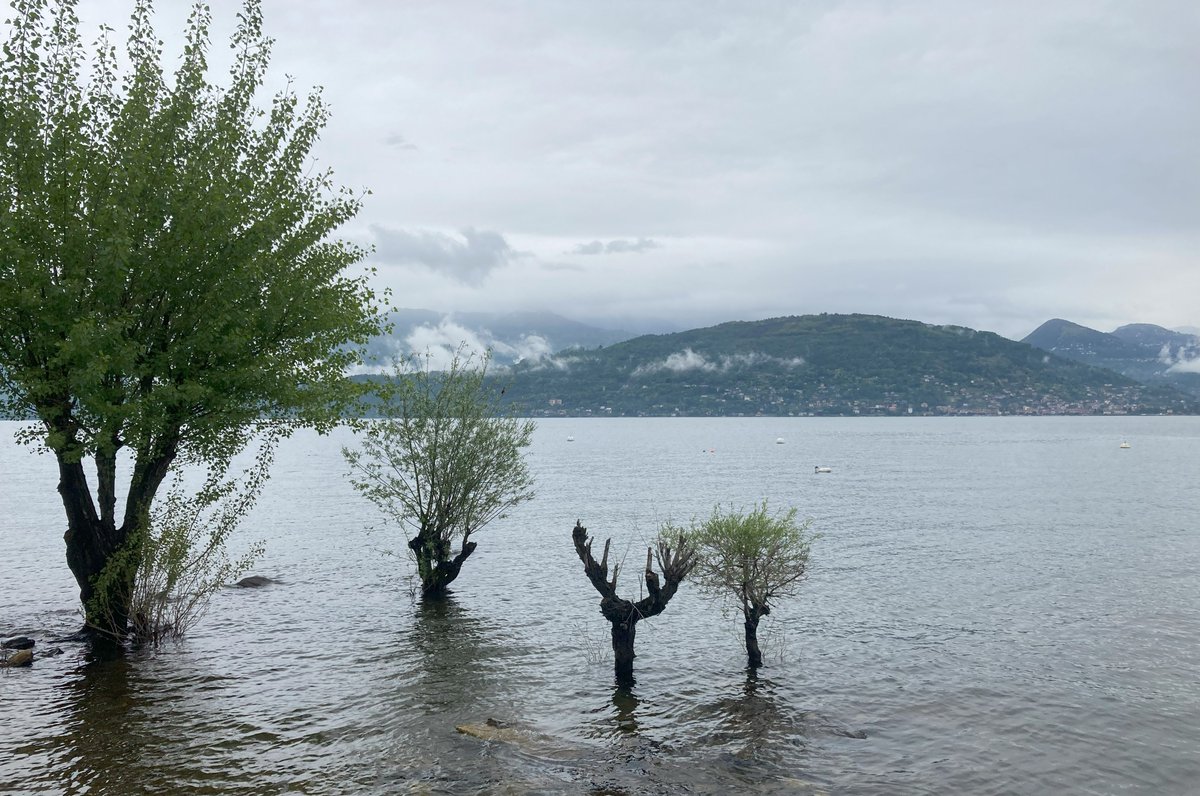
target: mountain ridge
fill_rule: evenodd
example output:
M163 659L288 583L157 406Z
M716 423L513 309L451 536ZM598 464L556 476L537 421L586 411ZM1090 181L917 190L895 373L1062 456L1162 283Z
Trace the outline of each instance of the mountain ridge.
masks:
M1145 323L1127 324L1107 333L1060 319L1051 319L1040 326L1021 341L1073 361L1111 370L1146 384L1168 386L1200 398L1200 337Z
M669 334L639 336L601 348L563 352L534 361L516 363L508 374L510 396L536 415L655 415L1068 414L1114 414L1200 411L1196 401L1166 386L1147 386L1123 375L1077 362L989 332L862 314L820 314L727 323Z

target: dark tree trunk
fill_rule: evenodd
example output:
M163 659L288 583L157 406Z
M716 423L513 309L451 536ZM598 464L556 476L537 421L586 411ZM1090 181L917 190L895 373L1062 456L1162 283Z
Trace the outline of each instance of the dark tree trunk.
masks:
M614 654L614 664L616 681L621 685L632 685L634 681L633 669L635 654L634 650L636 631L636 621L637 617L636 613L631 615L627 621L615 621L611 623L612 646Z
M758 644L757 635L757 620L753 621L745 620L745 641L748 658L748 668L755 669L762 667L762 654Z
M79 454L70 446L57 452L60 480L58 488L67 518L67 530L64 537L68 565L80 588L80 597L85 613L85 634L97 638L120 639L127 633L132 595L141 555L142 532L151 501L166 475L177 451L177 437L172 434L155 455L139 455L135 462L125 509L124 521L119 527L115 521L115 451L98 452L96 457L100 510L98 514ZM109 569L105 578L99 577Z
M463 564L477 548L477 543L465 540L458 554L451 558L449 554L449 546L441 539L430 539L422 532L407 543L417 560L418 574L421 580L421 597L437 599L447 595L449 586L459 575Z
M123 589L116 579L101 584L96 581L109 562L126 541L125 529L113 527L111 520L106 521L97 514L86 479L82 463L70 461L61 453L58 457L60 476L59 491L68 521L65 536L67 563L80 588L80 598L85 611L85 620L89 628L121 635L127 627L129 594L132 584ZM101 604L107 604L111 609L106 617L98 609ZM99 588L105 588L105 594L98 593Z
M751 670L763 667L762 653L758 643L757 632L760 619L770 613L770 608L766 605L761 606L752 603L744 609L745 642L748 658L748 666Z

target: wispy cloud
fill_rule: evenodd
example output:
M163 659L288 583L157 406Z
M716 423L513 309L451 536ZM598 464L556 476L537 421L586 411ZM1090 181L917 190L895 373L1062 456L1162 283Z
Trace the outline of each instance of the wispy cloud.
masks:
M640 253L661 247L658 242L647 238L639 238L635 240L618 239L607 241L594 240L590 242L576 245L569 253L579 255L617 254L624 253Z
M414 151L419 150L417 146L409 141L402 135L398 133L393 133L385 137L384 144L389 147L406 151Z
M1200 373L1200 336L1193 343L1180 345L1174 349L1170 343L1165 343L1161 349L1158 358L1161 363L1168 366L1166 373Z
M1181 360L1173 364L1167 371L1169 373L1191 373L1200 374L1200 357L1188 360Z
M738 367L774 366L792 369L804 365L804 359L800 357L787 359L756 352L732 355L723 355L714 359L710 359L688 348L682 351L670 354L665 359L637 367L631 375L637 377L664 371L679 373L689 371L716 372L725 372Z

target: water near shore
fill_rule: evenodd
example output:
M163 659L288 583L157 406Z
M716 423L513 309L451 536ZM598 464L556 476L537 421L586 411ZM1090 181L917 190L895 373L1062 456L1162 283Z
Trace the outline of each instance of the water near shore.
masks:
M271 484L239 541L266 540L269 552L255 570L280 584L220 592L204 620L181 645L92 665L74 644L28 669L0 671L0 790L28 793L161 794L380 793L1194 793L1200 773L1200 418L765 419L542 420L531 452L539 497L482 534L451 603L428 610L412 604L405 586L409 563L383 552L404 547L345 483L339 447L346 439L302 434L284 444ZM636 687L614 689L604 621L569 540L576 517L627 559L626 592L660 520L707 513L715 502L748 505L764 497L777 506L796 505L820 533L813 572L800 596L763 621L767 668L748 678L736 619L711 608L687 583L663 615L639 625ZM15 423L0 425L0 630L47 638L77 628L76 591L64 562L54 466L11 441ZM492 718L508 723L507 740L486 742L454 730Z

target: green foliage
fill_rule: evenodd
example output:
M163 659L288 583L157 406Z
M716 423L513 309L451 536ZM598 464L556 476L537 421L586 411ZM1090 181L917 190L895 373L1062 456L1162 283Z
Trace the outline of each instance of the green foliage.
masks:
M807 573L812 543L815 537L808 532L810 522L797 523L797 510L793 507L781 513L771 513L765 500L747 513L730 509L724 512L718 505L704 522L693 522L685 532L699 552L699 564L696 570L700 586L716 596L734 599L746 619L756 622L760 616L767 614L779 598L793 594ZM662 531L672 537L681 530L667 524Z
M209 10L197 2L187 25L183 55L173 75L165 76L149 0L135 0L124 57L120 59L105 27L89 60L80 39L74 0L14 0L0 73L0 415L38 418L22 438L50 449L59 460L61 492L68 521L67 556L87 604L99 569L120 550L131 559L109 601L127 599L140 556L139 529L168 470L179 460L222 469L260 431L274 439L301 424L330 428L357 391L343 375L381 323L365 276L345 275L366 253L329 235L358 212L361 197L333 185L330 172L314 168L310 154L328 114L317 90L302 101L289 86L263 110L254 102L268 66L271 42L263 33L259 0L246 0L230 44L236 55L225 87L208 80ZM116 461L122 450L135 456L122 512L117 507ZM95 460L95 498L81 467L88 456Z
M263 544L253 545L240 559L229 559L225 543L254 505L269 475L274 445L263 444L253 465L236 477L226 477L222 472L210 471L199 488L189 492L185 477L176 474L168 485L165 498L156 503L148 522L142 523L123 549L113 557L98 578L116 585L127 577L126 572L137 561L128 606L112 604L112 596L119 588L98 588L88 614L104 619L94 628L103 632L112 626L113 610L128 610L129 620L128 635L136 642L157 645L168 639L178 639L203 616L214 593L246 572L263 553Z
M401 527L409 541L426 594L445 587L474 547L469 537L533 495L533 480L521 450L529 445L535 424L512 416L501 400L500 390L488 380L488 355L478 361L460 351L446 371L433 371L429 357L410 357L398 363L392 379L381 387L380 419L362 424L361 450L343 449L355 488ZM452 542L460 540L459 554L452 559Z
M248 0L231 44L238 57L223 90L206 79L209 15L203 4L193 8L182 62L170 81L164 78L148 0L137 0L132 21L124 76L106 33L97 46L89 80L82 75L85 60L72 1L19 0L0 75L0 274L0 378L16 409L33 408L46 426L48 447L81 455L120 444L146 449L186 430L182 446L202 456L225 455L246 441L242 431L260 417L332 423L346 367L357 361L347 342L363 342L378 329L366 281L341 275L366 252L326 237L358 211L361 200L332 184L329 171L312 170L309 154L328 115L317 91L302 104L291 88L276 96L268 113L252 103L266 73L271 41L263 35L258 0Z

